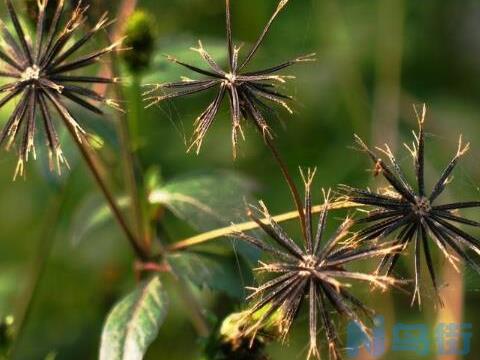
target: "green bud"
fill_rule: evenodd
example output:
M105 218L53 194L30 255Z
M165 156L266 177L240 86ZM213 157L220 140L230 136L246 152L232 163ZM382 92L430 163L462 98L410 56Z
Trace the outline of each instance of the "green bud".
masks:
M154 23L152 17L142 10L137 10L129 18L125 26L124 35L126 38L124 42L125 47L129 48L129 50L122 53L123 58L129 69L133 73L137 74L147 69L150 64L154 48L155 36Z
M0 355L5 354L8 350L10 346L13 339L13 330L14 320L13 316L10 315L2 319L0 319Z
M278 337L278 316L275 314L265 323L258 330L254 339L251 334L246 334L244 331L257 322L266 311L268 311L268 305L253 315L249 315L248 311L230 314L231 315L224 319L213 339L210 340L207 346L205 359L212 360L267 360L268 358L265 352L265 347L270 340Z

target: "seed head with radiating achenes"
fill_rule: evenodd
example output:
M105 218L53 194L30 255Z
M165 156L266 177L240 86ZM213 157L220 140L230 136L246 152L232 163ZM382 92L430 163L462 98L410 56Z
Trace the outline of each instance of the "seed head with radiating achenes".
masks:
M249 298L255 300L248 313L249 317L260 311L265 312L254 324L246 327L246 335L255 336L257 331L268 321L278 314L280 332L286 337L299 311L301 305L305 299L309 309L309 325L310 341L308 357L320 358L317 342L317 336L322 325L325 330L325 335L328 342L330 358L335 359L341 358L338 333L330 313L331 309L350 320L357 322L366 334L370 336L370 331L363 321L359 311L369 319L374 313L347 289L352 285L343 281L348 280L360 281L381 289L397 284L396 280L390 277L373 275L349 270L345 267L353 262L395 253L399 247L386 244L382 246L373 243L368 247L359 247L359 243L348 233L353 220L347 218L332 237L323 243L329 204L329 194L325 195L325 204L321 213L316 233L313 232L311 189L314 173L309 171L307 176L303 176L306 190L305 195L306 236L302 246L295 242L275 221L261 201L261 209L251 208L251 217L269 237L270 241L265 241L244 233L237 233L235 236L259 248L272 257L272 261L262 263L258 271L272 275L273 278L255 288ZM258 212L260 217L253 213Z
M236 157L236 148L239 134L244 138L241 123L242 118L251 120L264 136L271 137L270 129L266 119L266 114L272 111L271 107L267 102L281 106L291 113L293 113L287 102L293 99L277 90L277 84L281 84L294 77L278 75L278 72L295 64L303 62L314 61L314 54L302 56L270 68L257 71L245 71L262 43L276 17L287 4L289 0L281 0L276 10L264 29L260 36L243 61L239 60L240 47L234 46L232 38L230 7L230 0L226 0L226 24L228 55L228 70L223 70L206 50L199 41L199 47L191 50L198 52L209 68L203 69L180 61L170 55L167 59L207 78L200 80L185 78L180 82L151 85L152 89L145 93L145 100L149 102L148 107L166 100L190 95L206 91L216 87L218 91L213 101L196 120L192 144L189 149L196 148L197 154L200 150L205 136L213 122L225 97L228 96L229 100L232 124L232 140L234 157ZM153 95L158 91L162 91L161 95Z
M425 163L425 136L424 125L426 113L425 105L422 114L417 113L419 131L411 148L407 146L414 160L416 176L416 190L408 183L406 177L388 146L377 149L389 159L391 165L386 165L382 157L368 147L360 138L356 137L357 142L362 150L370 157L375 166L377 173L382 175L390 186L386 191L376 191L364 190L343 186L343 190L346 194L346 200L374 208L366 216L357 219L356 223L366 226L357 233L359 240L367 241L387 238L391 235L395 235L395 242L402 247L402 251L395 254L387 254L380 263L377 271L389 276L394 269L401 254L405 252L409 244L413 243L415 268L415 290L412 303L416 300L421 304L420 290L421 258L422 247L430 276L439 303L443 304L438 295L439 284L436 276L430 248L432 242L439 248L449 262L458 270L457 261L462 259L480 273L480 266L469 255L468 250L480 255L480 241L457 226L461 224L480 228L480 223L463 217L458 214L459 209L480 207L480 201L456 202L437 205L439 196L444 192L453 171L458 161L469 149L469 144L463 145L460 137L457 153L446 167L430 193L426 192L424 171Z
M107 14L103 15L95 26L84 34L77 37L75 35L86 20L85 14L87 7L82 6L80 2L66 20L62 23L62 15L64 8L64 0L59 0L50 27L46 28L46 9L48 0L37 0L39 10L34 43L22 27L11 0L6 0L6 4L15 32L11 33L1 19L0 24L1 43L0 50L0 78L6 79L6 84L0 87L0 108L14 100L19 99L4 128L0 133L0 144L8 150L14 145L18 146L19 158L15 175L24 175L24 167L31 152L36 159L35 148L35 134L38 127L37 118L41 118L49 154L50 168L56 167L60 174L62 165L69 166L62 152L58 134L54 125L52 111L58 113L60 119L77 141L81 142L86 139L87 134L68 109L66 100L71 101L97 114L104 113L98 107L98 103L118 108L115 102L85 87L84 84L105 83L115 83L116 79L91 76L74 76L69 73L96 63L102 56L115 50L120 42L84 55L78 55L79 50L86 44L100 31L110 24Z

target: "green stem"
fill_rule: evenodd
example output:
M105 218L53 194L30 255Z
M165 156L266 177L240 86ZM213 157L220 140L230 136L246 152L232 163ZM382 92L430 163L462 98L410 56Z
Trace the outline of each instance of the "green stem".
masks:
M140 130L139 122L140 114L142 110L142 104L140 80L138 75L132 75L132 79L131 83L129 87L129 96L131 104L129 111L128 118L129 122L128 122L131 138L133 152L137 151L140 145L140 141L139 128Z
M129 115L122 114L119 118L120 120L118 124L121 144L121 153L124 176L131 200L131 210L133 215L138 236L142 242L144 248L150 251L151 244L145 235L145 231L144 212L142 211L141 198L136 176L135 156L135 152L138 146L138 128L139 106L140 99L136 99L132 103L131 111ZM116 98L122 103L126 103L126 97L122 86L115 86ZM115 75L120 73L120 68L116 56L112 56L112 69ZM134 79L132 91L138 86L138 79Z
M225 227L212 230L171 244L167 249L168 252L186 251L192 247L201 245L217 239L223 238L236 233L254 230L259 228L259 224L254 221L250 221L244 223L236 224ZM360 205L346 201L339 200L328 205L328 209L331 210L357 208L361 207ZM281 223L299 218L299 212L296 210L274 216L273 218L277 223ZM320 213L324 209L324 205L312 206L312 214ZM267 224L269 220L265 219L261 219L261 221Z

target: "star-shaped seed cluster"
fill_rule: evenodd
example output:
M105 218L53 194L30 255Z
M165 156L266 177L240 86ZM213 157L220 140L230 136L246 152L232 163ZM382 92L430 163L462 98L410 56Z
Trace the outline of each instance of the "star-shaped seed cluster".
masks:
M459 160L469 150L469 144L464 145L460 136L456 154L446 167L429 193L425 185L425 128L426 107L424 106L421 114L417 113L419 128L412 146L406 145L414 160L416 182L415 186L411 186L389 147L372 150L358 137L356 139L360 147L370 158L375 165L377 174L381 174L390 186L386 191L372 191L342 186L347 200L373 208L366 215L356 219L356 223L364 227L357 232L357 237L363 241L393 238L395 242L402 250L394 254L385 254L376 272L390 275L396 266L400 256L405 253L409 245L413 246L415 269L415 288L412 303L416 300L421 305L420 282L422 249L426 263L437 297L439 286L431 251L432 244L439 248L449 262L458 270L457 264L460 258L480 273L480 266L469 256L470 251L480 255L480 241L459 226L479 227L480 223L462 216L457 212L462 209L480 207L480 201L440 203L439 198L444 192L451 176ZM384 161L382 155L388 158L389 164Z
M234 158L235 157L239 134L244 138L242 127L242 120L252 121L264 136L272 137L266 116L273 111L271 104L279 105L292 114L292 111L288 103L293 98L279 91L277 86L294 77L290 76L278 75L280 71L298 63L314 61L314 54L299 57L273 67L256 71L246 71L246 67L250 64L263 42L275 19L288 2L288 0L281 0L276 10L256 42L243 60L240 59L240 47L235 46L232 39L230 8L230 0L226 0L226 19L228 54L228 66L226 70L219 65L199 41L199 47L192 50L198 52L207 66L206 70L181 61L171 56L167 56L169 60L205 77L204 79L196 80L185 78L180 82L167 83L152 85L152 89L145 93L145 100L149 102L148 107L164 101L195 94L212 89L217 89L216 96L206 109L195 121L195 128L192 142L189 150L194 147L199 154L204 139L215 119L223 101L228 96L232 123L232 141ZM154 93L161 91L160 95Z
M242 233L234 235L262 250L272 259L267 262L262 262L257 271L269 275L271 278L253 290L249 298L253 303L247 314L251 316L260 311L264 312L255 323L247 328L246 333L254 336L259 329L276 315L281 334L287 335L299 311L301 305L304 301L308 304L310 344L308 357L320 358L317 339L323 326L329 346L330 358L337 359L341 357L339 350L339 337L331 313L332 309L340 315L359 324L368 336L369 330L362 317L371 317L372 313L349 289L351 284L346 281L358 281L366 283L370 286L384 289L397 283L396 279L386 276L375 275L349 270L347 266L354 262L395 253L399 247L385 243L383 246L376 244L364 247L359 246L357 239L349 231L353 221L348 217L328 240L324 241L329 203L329 194L325 195L326 200L321 212L316 232L313 231L311 189L314 173L309 171L308 175L304 177L306 190L305 195L306 237L301 245L294 241L279 225L270 214L262 201L259 209L251 208L250 216L268 236L267 241Z
M43 128L49 155L51 170L55 167L60 174L62 165L69 167L61 149L59 137L54 121L53 113L57 113L63 123L78 141L82 142L87 134L68 108L68 100L96 114L103 113L97 104L104 104L118 109L117 103L90 89L85 85L97 83L115 83L116 79L91 76L73 75L71 73L96 63L103 56L113 51L119 46L120 42L80 56L79 52L87 43L91 43L95 35L110 24L106 13L101 17L96 25L85 33L80 35L80 28L85 23L87 7L82 6L80 2L66 20L62 22L62 14L64 10L64 0L59 0L52 19L47 28L46 13L48 0L38 0L38 16L34 41L32 42L22 26L11 0L6 0L6 4L15 32L12 34L5 24L0 20L1 41L0 46L0 78L6 79L6 83L0 87L0 109L15 100L19 99L0 135L0 145L8 150L15 146L20 154L15 176L24 174L26 164L31 153L35 159L35 135L39 128Z

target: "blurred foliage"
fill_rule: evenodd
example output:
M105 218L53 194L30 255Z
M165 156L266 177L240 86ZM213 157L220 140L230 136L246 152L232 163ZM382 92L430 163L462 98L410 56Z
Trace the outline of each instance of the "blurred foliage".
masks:
M278 113L279 122L273 122L279 147L294 175L297 166L318 166L317 186L330 187L340 183L364 186L371 185L371 172L365 171L369 161L351 149L353 132L380 145L388 139L396 139L401 162L410 165L409 155L402 151L402 141L411 141L410 130L416 126L412 103L427 102L429 109L427 126L429 146L427 174L437 175L456 148L457 136L462 132L472 143L471 153L463 160L449 195L460 199L478 199L480 171L478 134L480 130L480 22L480 4L474 0L367 0L292 0L285 12L281 14L256 61L264 66L317 50L319 62L293 70L297 78L287 91L295 95L295 116ZM76 231L78 222L87 223L103 205L87 171L67 138L62 141L72 169L61 178L49 173L43 159L29 165L28 181L11 182L16 156L2 152L0 164L0 319L15 312L29 278L28 272L53 204L67 191L62 212L56 221L54 247L17 352L17 359L42 359L53 355L58 360L97 359L103 322L114 305L135 286L130 251L119 229L107 225ZM190 136L193 122L210 98L206 96L191 97L144 111L136 84L127 83L126 111L136 109L139 144L137 151L139 174L155 167L161 170L162 178L175 180L191 174L212 174L233 169L240 179L252 179L255 186L232 191L234 198L223 195L223 177L207 179L202 175L201 197L213 199L222 216L220 221L203 222L191 217L191 210L174 203L177 213L165 212L162 217L164 237L176 241L205 230L197 225L207 224L209 228L238 220L250 192L267 202L273 213L292 210L293 205L276 166L253 128L246 127L247 140L239 145L239 159L232 163L230 138L231 124L225 107L206 139L201 155L186 154L185 142ZM190 73L167 62L162 54L168 53L188 62L200 61L197 54L189 50L199 38L220 63L225 60L224 0L140 0L138 6L153 19L155 43L151 64L143 72L143 83L172 81ZM204 347L197 337L173 285L168 280L164 286L170 297L170 309L158 336L148 351L146 359L198 359ZM222 319L243 307L240 288L219 282L220 293L203 284L205 277L216 280L217 264L207 271L191 268L190 273L201 277L193 280L192 288L213 317ZM251 44L276 5L276 1L241 0L231 2L236 44ZM124 181L112 115L103 120L77 110L92 131L100 135L104 143L99 152L118 197L123 197ZM433 328L436 313L427 305L422 313L409 307L409 296L369 297L368 292L359 295L380 310L388 322L426 322ZM272 360L294 359L306 355L305 324L299 324L290 342L282 347L277 343L268 344L267 351ZM228 263L229 278L238 285L239 265L230 241L225 239L199 250ZM477 330L480 323L476 308L480 286L474 275L467 271L467 290L465 294L465 315ZM108 8L115 15L120 1L91 1L93 18ZM381 136L375 135L384 120L380 105L387 106L386 114L397 114ZM183 184L153 179L148 189L176 188ZM421 358L413 354L398 353L385 356L390 360ZM4 123L12 107L0 109L0 124ZM472 355L480 352L480 343L473 336ZM459 284L445 283L451 292L462 291ZM69 241L73 232L84 240L75 242ZM412 268L411 260L403 263L406 274ZM298 225L292 222L287 230L298 231ZM438 255L435 262L441 267L445 260ZM197 266L198 262L187 260L182 265ZM400 61L387 57L398 52ZM133 76L125 65L124 76ZM242 279L245 283L254 281L247 276ZM0 14L6 14L2 1Z

